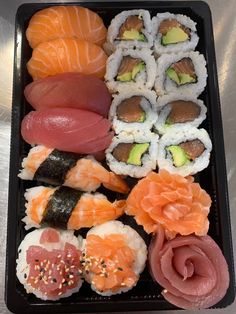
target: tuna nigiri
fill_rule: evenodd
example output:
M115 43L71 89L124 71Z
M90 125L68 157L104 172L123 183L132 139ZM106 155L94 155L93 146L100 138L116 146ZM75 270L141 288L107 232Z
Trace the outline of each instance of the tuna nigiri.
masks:
M26 31L26 36L31 47L34 48L41 43L44 42L59 38L71 37L92 42L98 45L102 45L105 40L107 31L100 16L92 11L86 8L78 6L54 6L41 10L34 14L29 23L29 25Z
M61 73L70 72L79 72L85 74L91 74L100 78L104 77L107 57L102 48L92 43L74 38L64 38L60 39L57 39L39 44L33 51L32 57L27 64L28 73L33 77L34 80Z
M85 158L85 157L78 154L63 152L40 145L32 148L27 157L23 160L22 165L23 169L19 175L20 178L26 180L35 180L55 185L62 185L89 192L94 191L102 184L107 188L120 193L127 193L129 189L125 181L115 174L107 170L91 156Z
M113 134L110 130L110 121L95 113L79 109L65 108L54 108L40 111L33 111L26 115L22 121L21 128L21 132L24 140L30 144L42 144L48 147L64 151L86 154L91 154L103 150L108 147L111 141Z
M80 73L63 73L35 81L27 85L24 91L25 99L37 110L46 109L56 107L72 107L92 111L101 115L107 118L111 100L111 96L105 84L102 80L91 75L87 75Z
M127 207L126 214L134 216L137 223L142 225L147 233L156 232L159 224L163 226L168 237L173 238L176 234L187 235L194 233L200 236L207 234L209 226L208 216L211 204L211 199L205 190L202 189L198 183L194 183L193 177L189 177L185 178L180 175L172 174L165 170L161 170L158 174L153 172L149 173L147 177L139 181L137 185L132 190L127 200Z
M88 228L117 218L124 213L125 200L120 200L113 203L109 202L107 198L102 194L98 193L94 194L85 193L66 187L51 188L42 186L38 186L33 188L28 189L25 194L26 202L26 216L22 221L26 223L25 229L28 229L33 227L38 228L42 225L47 225L67 229L73 229L77 230L81 228Z

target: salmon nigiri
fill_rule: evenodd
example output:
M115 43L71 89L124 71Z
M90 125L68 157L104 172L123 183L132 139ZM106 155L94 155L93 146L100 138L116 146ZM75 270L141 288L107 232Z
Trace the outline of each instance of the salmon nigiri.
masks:
M26 216L22 221L26 223L25 229L28 229L33 227L38 228L43 225L52 226L65 229L72 229L77 230L81 228L88 228L117 218L124 213L125 200L121 200L111 203L103 194L99 193L94 194L86 193L63 186L61 187L53 188L40 186L39 186L26 190L25 197L27 202L26 205Z
M86 8L78 6L54 6L41 10L34 14L29 23L29 25L26 31L26 36L31 47L34 48L41 43L55 39L69 37L85 40L89 41L98 45L102 45L106 38L107 31L100 16L92 11Z
M79 72L85 74L90 74L100 78L104 78L107 57L102 48L92 43L82 40L71 38L63 38L61 39L57 39L39 44L33 51L32 57L27 64L28 71L34 80L66 72Z
M85 158L85 157L78 154L69 153L60 151L40 145L32 148L27 157L23 159L22 166L23 168L18 176L24 180L35 180L55 185L62 185L88 192L95 191L102 184L107 188L114 191L122 193L126 193L129 191L129 187L123 179L114 173L107 170L91 156Z

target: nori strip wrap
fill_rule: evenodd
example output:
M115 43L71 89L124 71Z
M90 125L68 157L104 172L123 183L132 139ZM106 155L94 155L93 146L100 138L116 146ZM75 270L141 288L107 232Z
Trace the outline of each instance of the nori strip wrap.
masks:
M64 182L67 174L69 170L75 166L78 159L82 158L82 155L74 153L66 152L61 151L54 149L49 155L46 159L39 167L36 171L34 175L34 180L35 180L43 182L54 185L62 185Z
M63 229L67 229L67 224L72 212L79 200L83 193L83 192L67 187L63 186L56 190L49 200L46 208L44 212L42 222L41 220L41 225L45 225L43 224L49 225L54 227L58 227Z

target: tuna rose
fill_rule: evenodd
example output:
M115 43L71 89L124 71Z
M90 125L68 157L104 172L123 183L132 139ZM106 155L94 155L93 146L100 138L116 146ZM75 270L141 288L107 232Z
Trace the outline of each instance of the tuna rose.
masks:
M187 236L179 236L169 241L164 242L164 231L161 226L155 239L153 239L149 248L149 262L153 278L163 287L165 288L162 293L165 299L169 302L181 308L188 309L201 309L211 307L221 300L225 295L229 285L229 278L228 267L224 257L220 249L211 237L207 236L199 237L193 235Z

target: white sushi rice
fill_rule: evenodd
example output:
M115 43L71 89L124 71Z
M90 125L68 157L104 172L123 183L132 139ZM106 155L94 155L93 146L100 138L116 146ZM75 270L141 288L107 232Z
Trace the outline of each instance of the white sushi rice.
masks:
M117 95L115 95L110 108L109 114L109 118L116 133L119 133L123 131L127 133L133 133L141 131L141 132L150 131L153 125L157 119L156 100L156 96L155 92L148 90L143 90L135 89L130 91L126 91ZM119 120L117 113L117 108L121 102L134 96L142 96L142 99L140 105L146 114L146 118L144 122L134 122L130 123Z
M154 18L153 16L152 22L154 37L154 46L155 52L158 56L159 55L166 53L172 53L183 52L187 51L194 50L198 43L199 39L198 35L196 33L196 23L187 16L186 15L178 14L174 14L167 12L163 13L158 13ZM176 20L181 24L186 27L190 30L190 40L187 40L187 41L174 44L169 44L165 46L161 44L162 34L158 32L160 24L163 20L167 20L168 19L172 19Z
M144 89L143 88L151 89L154 85L156 73L156 63L154 58L150 50L145 48L140 50L126 49L127 50L118 49L107 59L105 79L108 88L112 94L113 92L129 90L136 88ZM125 82L116 81L116 77L122 60L124 56L129 56L133 58L141 59L145 64L145 69L138 73L135 78L135 81Z
M144 269L147 258L147 249L146 245L144 241L138 233L128 225L124 225L121 221L110 221L103 224L97 226L90 229L87 235L97 235L103 238L107 235L116 234L120 234L124 236L126 244L135 252L135 259L134 263L133 268L134 273L139 277L139 276ZM114 292L110 290L103 292L98 291L95 286L91 284L91 288L97 293L103 296L110 296L114 294L119 294L128 291L134 287L126 287ZM91 273L85 278L90 284L92 280L93 275ZM86 250L86 239L84 242L85 252Z
M38 224L33 220L31 218L31 214L33 203L34 200L40 197L41 194L48 190L51 190L49 195L51 196L56 190L58 188L49 188L42 186L38 186L31 188L27 189L24 195L26 201L25 205L26 209L25 213L26 215L22 220L25 224L25 229L28 230L32 228L40 228L40 224ZM37 210L35 207L34 210L36 210L40 221L42 220L44 211L45 211L45 207L47 206L48 200L42 199L42 201L41 202L37 202Z
M51 150L47 149L49 152L49 154L47 155L43 154L44 149L45 151L45 146L41 145L37 145L37 146L31 148L28 154L28 156L23 159L22 164L22 169L18 175L18 177L22 179L23 180L33 180L35 173L36 172L32 170L35 169L37 170L42 163L43 162L47 159L48 155L54 150L52 148ZM33 164L33 169L32 166L30 168L29 163L32 165ZM37 158L33 157L36 155L34 154L37 154ZM41 152L42 154L39 153ZM39 157L40 155L40 159Z
M178 129L174 129L164 134L161 138L159 142L159 149L158 153L157 162L159 169L164 169L172 173L179 174L183 176L193 175L200 171L204 170L208 166L210 157L210 153L212 149L212 144L209 135L205 129L199 129L192 127L184 126ZM178 145L184 142L189 141L196 140L196 139L200 140L204 144L205 148L204 152L197 158L189 163L180 167L175 167L173 164L173 160L171 154L166 151L166 147L173 145Z
M32 286L26 282L29 274L29 266L26 261L27 251L29 247L34 245L39 246L48 250L48 251L52 251L54 249L63 250L66 243L69 243L73 245L79 250L81 250L83 242L82 237L74 237L73 231L69 231L57 230L60 235L60 242L56 243L47 243L41 244L40 239L41 235L46 228L35 230L27 234L21 243L18 249L18 258L16 261L17 264L16 269L16 274L21 284L23 284L25 289L26 289L27 293L33 293L37 297L43 300L53 300L55 301L61 298L69 297L71 295L76 292L78 292L83 282L82 280L79 281L77 286L73 289L69 289L63 294L59 296L52 297L50 298L44 294L40 291L34 290ZM25 279L25 273L27 277Z
M165 95L161 97L158 98L157 103L158 113L158 118L156 124L155 122L155 127L160 134L163 134L175 128L177 129L182 127L185 126L197 127L206 119L206 115L207 109L202 100L198 99L195 97L190 95L190 96L186 95L182 93L174 93L176 94ZM192 121L183 123L174 123L176 124L166 126L165 123L168 116L171 110L171 106L170 103L174 101L179 101L177 100L190 101L195 103L198 105L200 109L200 113L198 117Z
M141 9L137 10L136 8L135 10L131 10L123 11L117 15L113 18L109 27L108 28L107 36L107 40L105 44L105 50L108 51L115 51L115 49L120 48L128 48L128 49L136 47L137 48L148 48L152 47L153 43L152 28L151 19L149 11ZM144 23L144 28L142 31L147 40L147 41L144 42L136 40L117 40L117 37L119 33L120 28L129 16L131 16L134 15L138 16L142 18Z
M107 163L112 171L117 174L124 175L128 175L132 177L139 178L146 176L149 172L156 168L156 162L158 147L158 135L151 133L143 133L129 134L122 132L118 136L114 137L111 144L106 151L106 157ZM114 157L112 153L114 149L119 143L150 143L149 150L148 148L148 153L145 153L142 158L142 165L138 166L119 161Z
M192 51L188 52L180 52L176 54L175 53L169 54L164 54L159 57L157 61L157 74L155 82L155 88L157 95L161 96L161 95L179 92L185 93L187 95L193 95L197 96L201 94L204 89L206 85L207 78L206 61L203 55L196 51ZM186 84L179 86L166 75L166 71L173 63L177 62L184 58L189 58L192 60L197 78L197 82L195 83Z

